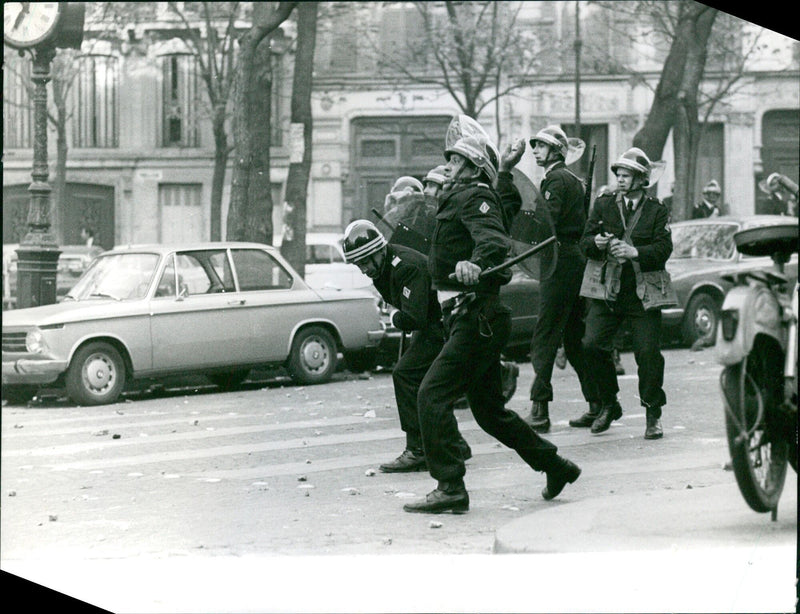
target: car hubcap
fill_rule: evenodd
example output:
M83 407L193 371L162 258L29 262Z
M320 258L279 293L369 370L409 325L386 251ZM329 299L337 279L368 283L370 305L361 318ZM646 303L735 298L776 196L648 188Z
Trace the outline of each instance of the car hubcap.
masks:
M304 346L302 355L305 364L309 370L314 371L323 370L327 364L328 358L328 354L326 346L317 339L309 339Z
M85 380L89 388L95 391L100 391L108 387L111 383L114 377L114 371L113 366L103 355L93 355L87 360L84 371L85 376Z
M695 327L699 337L706 338L714 331L712 331L714 319L712 313L707 309L699 309L695 318Z

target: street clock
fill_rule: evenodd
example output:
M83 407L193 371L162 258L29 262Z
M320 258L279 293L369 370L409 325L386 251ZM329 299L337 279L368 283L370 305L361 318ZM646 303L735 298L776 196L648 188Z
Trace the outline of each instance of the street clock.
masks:
M7 45L19 49L26 49L51 40L57 35L62 14L64 4L59 2L9 2L4 4L4 41Z

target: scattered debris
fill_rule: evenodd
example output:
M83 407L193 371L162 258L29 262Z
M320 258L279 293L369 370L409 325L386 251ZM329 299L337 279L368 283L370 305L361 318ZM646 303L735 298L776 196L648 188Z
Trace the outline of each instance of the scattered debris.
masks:
M106 429L102 429L104 430L97 431L92 435L96 436L103 436L108 435L109 431Z
M687 484L685 488L687 489L691 489L693 488L691 484Z
M23 427L23 425L19 424L15 424L13 428L18 429L22 429Z
M391 539L393 538L385 538L382 543L384 544L382 545L392 545L393 540Z
M48 518L50 522L54 522L58 520L58 516L54 514L50 514L48 517Z
M120 439L121 437L121 435L119 434L114 434L112 437L112 439Z
M298 476L297 481L302 482L306 482L307 480L307 476L305 475L300 475L302 476Z
M372 468L365 470L365 474L367 477L371 477L375 475L376 475L376 471Z
M403 491L395 493L395 497L403 499L412 498L416 497L416 493L406 492L401 492Z
M311 459L306 459L305 463L307 464L311 464L312 463Z
M509 505L503 505L501 509L505 510L514 511L519 511L519 508L515 506Z
M363 417L368 418L374 418L376 417L376 413L375 410L369 410L363 414Z
M351 495L356 495L361 494L360 490L356 488L352 487L347 487L342 489L341 490L341 491Z
M429 526L430 528L435 529L441 528L443 525L441 522L437 521L430 521Z
M16 496L16 491L12 490L8 491L8 497L12 497Z

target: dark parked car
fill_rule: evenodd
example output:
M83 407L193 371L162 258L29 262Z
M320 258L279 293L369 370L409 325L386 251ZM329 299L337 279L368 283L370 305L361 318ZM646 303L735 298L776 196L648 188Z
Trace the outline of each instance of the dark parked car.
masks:
M672 224L673 253L667 263L678 298L678 306L663 310L663 328L666 334L676 337L686 345L696 344L713 345L723 300L732 283L722 278L728 274L771 267L773 263L770 257L756 257L740 254L736 248L733 236L738 230L759 226L785 224L790 221L797 225L798 218L767 215L725 216L679 222ZM793 285L797 277L797 253L785 267L785 274Z

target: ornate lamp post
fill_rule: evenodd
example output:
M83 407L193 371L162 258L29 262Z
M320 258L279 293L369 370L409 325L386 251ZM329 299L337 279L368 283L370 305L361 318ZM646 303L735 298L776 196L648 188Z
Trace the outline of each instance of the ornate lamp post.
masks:
M50 79L50 66L58 47L81 48L85 10L84 3L34 2L4 3L4 43L18 50L21 56L27 51L32 55L33 67L32 71L34 114L34 132L32 178L28 216L28 231L17 250L18 257L17 308L56 303L56 280L57 264L60 251L50 230L50 199L51 187L48 180L47 125L47 83Z

